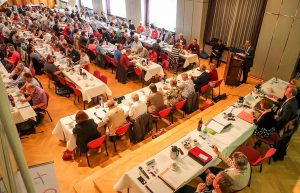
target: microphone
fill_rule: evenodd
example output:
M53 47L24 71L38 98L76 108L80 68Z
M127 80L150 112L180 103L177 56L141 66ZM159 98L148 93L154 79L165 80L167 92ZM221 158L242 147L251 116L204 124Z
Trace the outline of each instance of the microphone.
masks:
M138 167L139 169L144 175L147 179L150 179L146 172L144 171L142 167Z

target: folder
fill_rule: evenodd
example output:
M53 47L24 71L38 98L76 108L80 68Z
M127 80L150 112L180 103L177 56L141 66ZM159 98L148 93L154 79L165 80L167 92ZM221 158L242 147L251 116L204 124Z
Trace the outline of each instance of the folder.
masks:
M193 159L199 163L203 166L207 164L208 162L212 160L212 156L204 151L198 147L197 146L195 147L190 150L189 149L188 155Z
M238 114L238 118L239 118L251 124L253 124L254 120L254 116L251 114L244 111L242 111L242 112Z

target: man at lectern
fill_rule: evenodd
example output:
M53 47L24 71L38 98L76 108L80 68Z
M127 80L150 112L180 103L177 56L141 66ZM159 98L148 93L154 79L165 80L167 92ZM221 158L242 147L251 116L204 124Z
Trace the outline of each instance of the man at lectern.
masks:
M251 67L253 66L253 62L255 53L254 47L251 45L251 41L250 40L246 40L245 43L244 52L242 53L236 53L244 59L243 68L242 66L243 74L243 78L241 83L246 83L247 81L248 76L248 72L249 72Z

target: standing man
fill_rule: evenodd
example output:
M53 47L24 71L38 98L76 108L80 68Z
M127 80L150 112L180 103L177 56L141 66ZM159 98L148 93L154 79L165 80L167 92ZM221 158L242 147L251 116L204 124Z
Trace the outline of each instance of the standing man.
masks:
M250 69L253 65L253 63L255 52L254 48L251 44L251 42L250 40L246 40L245 43L245 48L244 52L245 52L242 56L244 59L244 63L242 68L243 72L243 79L241 83L245 83L247 82L248 74L250 70Z

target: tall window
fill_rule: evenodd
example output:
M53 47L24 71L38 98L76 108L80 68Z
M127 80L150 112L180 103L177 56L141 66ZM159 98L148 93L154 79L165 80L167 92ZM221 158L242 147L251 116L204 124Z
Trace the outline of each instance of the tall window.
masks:
M93 5L92 0L81 0L81 5L90 9L93 9Z
M146 9L146 5L145 0L141 0L141 22L144 23L145 23L145 17Z
M109 0L110 12L110 14L124 18L126 18L126 7L125 0Z
M166 29L174 32L176 28L176 22L177 4L177 0L149 0L149 23L152 24L157 27L162 28L162 27Z
M106 0L102 0L102 7L104 12L107 13L107 1Z

